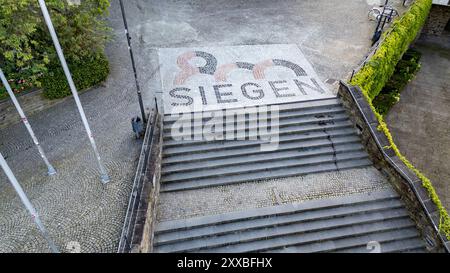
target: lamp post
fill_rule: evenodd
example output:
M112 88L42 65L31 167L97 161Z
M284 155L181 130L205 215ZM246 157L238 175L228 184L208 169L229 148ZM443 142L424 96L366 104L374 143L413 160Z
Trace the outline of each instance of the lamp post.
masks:
M137 92L140 109L143 123L146 124L147 122L142 97L140 86L138 80L137 71L136 69L134 57L131 44L131 38L129 34L126 17L124 6L122 0L119 0L120 4L123 21L127 40L128 48L131 60L135 81Z

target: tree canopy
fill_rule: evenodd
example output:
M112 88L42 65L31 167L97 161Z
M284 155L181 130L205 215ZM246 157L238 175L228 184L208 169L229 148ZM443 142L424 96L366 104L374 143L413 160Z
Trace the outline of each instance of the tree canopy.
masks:
M37 0L0 0L0 66L4 71L8 78L21 81L25 80L31 84L39 86L39 78L47 72L51 64L58 62L56 53L50 35L46 26ZM78 62L83 59L92 58L103 53L106 42L109 36L110 30L104 19L108 14L109 0L81 0L79 5L66 0L45 0L63 50L68 61Z

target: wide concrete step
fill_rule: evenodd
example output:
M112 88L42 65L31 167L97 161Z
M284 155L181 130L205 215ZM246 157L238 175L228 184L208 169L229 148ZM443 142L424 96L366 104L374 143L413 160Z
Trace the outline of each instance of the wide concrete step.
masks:
M373 163L366 157L362 157L362 153L355 156L355 157L343 154L340 160L335 160L333 156L322 156L319 159L311 160L305 165L300 165L296 163L289 166L284 166L280 168L272 169L265 169L257 171L234 174L229 174L218 176L203 178L197 178L185 181L174 181L166 183L162 182L160 191L165 192L198 189L207 187L220 186L238 183L263 180L310 174L314 173L343 170L353 168L357 168L370 166Z
M407 237L403 239L391 240L387 242L380 243L381 248L380 249L380 253L427 253L426 247L424 242L418 235L417 229L415 228L410 228L412 234L415 230L416 236ZM371 252L367 248L367 246L360 245L360 246L351 247L341 250L334 251L340 253L364 253ZM407 236L406 231L402 229L403 236Z
M190 229L178 230L175 232L160 231L155 241L156 246L175 243L195 239L199 239L203 237L231 234L244 230L254 230L264 228L268 228L272 226L280 226L322 219L329 219L335 217L361 213L362 211L367 212L374 212L392 209L402 208L404 206L397 197L392 199L386 199L382 202L361 202L360 204L344 205L327 209L303 211L301 214L299 211L291 211L281 214L255 218L246 219L228 223L223 223L218 226L217 224L197 227L190 227Z
M244 130L246 134L245 140L211 140L205 139L181 140L173 139L167 131L164 135L161 186L161 192L187 190L261 180L270 179L351 168L365 167L371 164L366 153L360 143L360 138L342 107L341 102L336 98L330 99L280 105L284 118L280 119L279 131L258 132L258 124L251 125ZM206 120L199 120L198 128ZM234 128L228 130L235 133Z
M166 153L163 157L162 164L166 165L189 162L202 161L206 159L219 158L224 158L235 155L242 154L248 155L263 152L261 144L267 144L267 142L235 141L230 141L221 143L212 143L195 147L189 147L185 146L175 149L171 149L174 151L166 151ZM359 137L356 136L353 129L347 129L343 130L336 130L325 132L319 132L301 136L281 136L278 142L278 150L280 151L287 150L298 147L305 147L305 145L311 145L313 146L320 143L330 143L340 138L348 138L349 142L353 142L356 138L359 143ZM197 151L200 150L204 152L189 152L192 151Z
M224 139L218 140L182 140L178 141L171 139L164 142L164 157L186 153L192 153L206 151L214 151L235 148L239 148L245 146L259 146L262 144L268 143L277 135L274 133L269 133L267 134L255 134L252 136L247 135L247 139L243 140L228 140ZM300 141L309 139L326 138L329 136L340 135L356 134L356 132L349 121L344 122L338 122L331 124L321 126L305 126L292 130L280 130L278 136L279 143Z
M338 117L341 115L345 114L345 109L341 106L335 106L325 109L312 109L300 111L298 110L276 113L272 112L259 113L246 113L244 109L232 116L228 115L222 115L205 118L195 118L195 115L192 116L182 117L176 122L164 122L164 132L169 132L172 130L181 130L201 128L208 124L214 124L220 121L223 127L230 126L235 126L239 128L242 126L247 126L260 122L267 121L269 122L276 119L281 123L309 121L316 121L326 117Z
M249 159L245 164L241 164L232 168L225 165L213 169L207 168L201 168L200 170L194 169L180 173L175 173L164 175L164 170L163 173L162 182L165 183L178 182L190 180L194 179L207 178L226 176L228 175L246 173L251 173L277 169L321 164L322 163L350 160L368 159L368 154L364 151L350 151L348 152L342 152L334 154L317 154L306 157L296 157L279 158L268 162L253 161ZM242 160L246 160L244 157Z
M367 219L360 222L354 219L338 225L331 228L325 229L306 227L308 232L299 233L295 233L283 236L276 237L265 240L258 240L232 245L225 245L220 247L199 249L191 251L200 252L239 253L246 252L257 252L268 251L284 247L305 244L316 244L326 240L331 240L347 238L363 234L370 234L392 230L398 230L406 228L412 228L414 225L406 215L402 216L396 212L391 216L382 216L369 220Z
M361 253L369 253L375 251L369 246L375 243L379 244L380 248L376 250L382 253L389 252L392 248L392 243L397 243L399 242L404 244L411 239L420 241L422 248L424 245L422 240L418 238L418 230L413 226L400 229L388 230L374 233L357 235L337 239L322 241L320 243L312 244L307 244L285 247L277 249L273 249L266 252L275 253L301 253L324 252L338 252Z
M326 209L332 209L338 207L356 205L372 202L398 200L399 198L398 194L393 189L387 188L381 190L368 193L354 194L348 196L313 200L302 202L290 203L269 207L257 208L241 211L190 218L182 219L160 222L157 226L155 230L157 234L183 230L211 225L224 224L241 221L243 219L251 219L272 217L282 215L292 214L315 210Z
M308 113L308 111L313 111L318 110L325 111L334 107L342 106L342 102L337 98L325 98L327 99L322 99L306 101L291 103L287 103L277 104L278 110L281 115L287 112L295 112ZM175 114L165 114L163 119L164 124L170 124L179 120L181 115ZM207 121L211 115L210 112L216 112L221 110L215 110L211 111L207 111L203 112L206 116L202 121ZM184 113L184 117L191 114L194 119L198 113ZM258 107L258 112L262 113L264 108ZM223 116L232 109L228 109L227 112L222 110ZM245 108L235 108L236 110L245 109ZM269 111L270 109L268 106L267 108ZM249 108L254 108L253 106Z
M224 214L163 222L156 226L154 251L159 252L255 252L263 251L286 252L343 251L365 247L368 242L374 240L385 243L390 243L417 238L418 234L404 207L397 194L390 189L370 193L356 194L342 197L317 200L262 208ZM399 250L396 248L390 248L386 250Z
M197 165L196 162L212 161L222 159L225 164L228 158L245 157L250 157L246 162L251 162L250 159L254 159L253 155L265 155L269 156L273 153L275 157L278 152L281 155L286 152L291 151L299 156L304 153L310 154L314 152L314 150L326 147L331 147L331 148L346 144L352 144L356 145L360 144L358 136L350 135L348 136L328 137L328 138L308 140L295 142L279 143L277 149L266 151L262 149L265 146L246 146L239 148L229 149L219 152L214 151L212 152L196 153L190 154L188 153L180 155L176 157L163 158L163 162L164 170L169 170L175 168L173 165L184 166L188 166L189 163L194 169ZM242 158L241 160L246 160Z
M291 148L283 147L283 149L269 152L261 152L252 150L241 154L225 153L227 156L222 154L218 157L211 156L211 157L201 160L186 160L182 163L169 165L163 168L163 175L166 175L176 173L183 173L201 170L218 168L233 167L243 164L254 163L260 163L284 159L298 159L321 155L330 155L349 152L363 151L363 146L359 143L359 139L352 141L348 139L338 139L336 142L319 144L321 146L299 147L293 147Z
M269 122L265 123L254 123L244 126L239 127L237 126L225 126L220 129L215 128L220 131L220 136L234 135L238 138L237 130L243 136L247 136L247 138L267 134L266 132L260 134L263 129L269 133L271 132L273 128L277 128L277 131L289 132L293 130L300 130L302 126L315 125L323 127L325 125L331 125L338 122L348 121L348 115L344 113L344 114L329 115L298 118L294 118L286 120L279 120L277 124ZM191 140L195 140L196 135L199 137L206 134L211 134L211 138L215 136L210 129L203 131L202 127L198 127L198 130L188 130L179 132L175 129L175 134L169 129L164 132L164 140L169 139L180 140L184 139Z

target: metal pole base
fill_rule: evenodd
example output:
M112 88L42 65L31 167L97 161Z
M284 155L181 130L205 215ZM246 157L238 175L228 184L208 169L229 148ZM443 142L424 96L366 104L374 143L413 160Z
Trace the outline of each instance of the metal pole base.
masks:
M46 173L50 176L52 176L56 174L56 170L53 168L54 167L50 165L48 168L48 173Z
M103 184L108 184L106 183L110 182L110 179L108 175L104 174L105 175L101 175L101 180Z

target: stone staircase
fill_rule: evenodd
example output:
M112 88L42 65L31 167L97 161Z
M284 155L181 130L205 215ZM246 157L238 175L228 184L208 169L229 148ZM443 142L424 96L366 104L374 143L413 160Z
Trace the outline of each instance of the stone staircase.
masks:
M349 194L325 195L314 200L295 201L258 208L237 209L226 213L213 213L192 217L187 212L187 206L174 220L160 216L155 231L154 252L363 252L368 252L367 243L375 240L380 245L382 252L426 252L425 246L398 195L389 186L383 189L363 190ZM177 118L168 115L164 117L163 150L160 196L175 194L172 202L183 205L184 194L193 193L201 200L204 189L238 186L244 182L261 184L265 181L288 177L299 177L325 172L340 172L344 170L368 167L372 164L360 141L357 130L353 126L338 97L279 105L279 147L272 151L262 150L260 145L268 142L263 138L252 140L174 140L170 131ZM256 125L249 115L244 120L231 122L236 123L243 122L247 137L253 133L250 129ZM208 119L190 123L191 128L202 126Z
M425 251L424 243L418 236L414 223L410 220L406 210L396 193L390 189L376 192L334 198L315 200L302 203L295 203L223 214L163 222L158 225L155 234L154 251L159 252L328 252L370 252L367 248L368 242L375 241L381 244L381 252L421 252Z
M274 151L261 151L261 144L267 142L261 139L253 141L206 141L202 140L182 141L173 140L170 131L171 126L175 120L168 117L164 119L164 132L161 191L175 191L223 185L256 180L300 175L317 172L332 171L371 165L367 155L364 151L357 134L340 102L337 98L280 105L279 110L279 147Z

